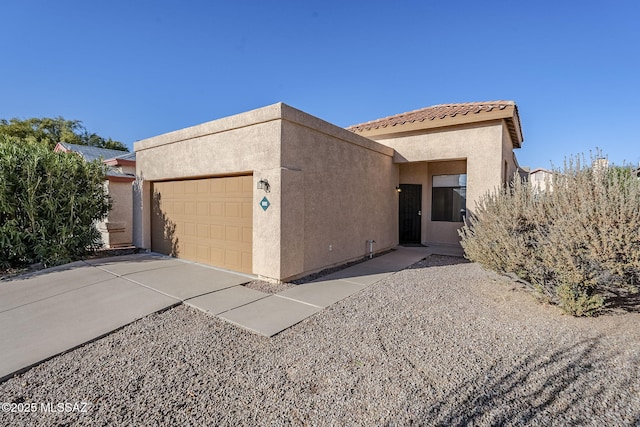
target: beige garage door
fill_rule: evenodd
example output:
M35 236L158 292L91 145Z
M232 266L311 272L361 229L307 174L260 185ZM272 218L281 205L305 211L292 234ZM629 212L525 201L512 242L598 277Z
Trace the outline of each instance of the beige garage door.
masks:
M152 236L152 250L158 252L241 272L252 273L252 193L253 183L252 176L225 177L161 182L153 183Z

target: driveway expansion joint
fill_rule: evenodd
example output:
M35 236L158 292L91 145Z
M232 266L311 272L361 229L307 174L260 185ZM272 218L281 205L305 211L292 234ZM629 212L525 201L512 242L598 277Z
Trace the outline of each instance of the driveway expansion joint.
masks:
M277 294L274 294L273 296L284 299L292 301L310 306L316 308L323 309L327 307L320 306L313 304L300 300L285 296ZM301 285L299 286L303 286L305 285Z
M300 285L276 294L262 293L240 285L257 278L251 275L240 274L151 254L85 261L66 268L52 270L33 277L24 278L19 287L2 284L0 288L0 308L5 307L0 313L0 341L14 344L0 347L0 378L5 379L43 361L104 336L143 317L183 304L208 312L225 321L264 336L273 336L295 325L341 300L345 299L407 267L433 253L426 249L400 248L393 252L330 274L306 285ZM207 310L207 306L217 311Z

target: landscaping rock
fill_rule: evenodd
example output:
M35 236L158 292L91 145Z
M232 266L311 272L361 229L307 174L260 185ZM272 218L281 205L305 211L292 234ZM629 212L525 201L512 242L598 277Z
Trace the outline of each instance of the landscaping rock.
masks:
M272 338L262 337L186 306L154 314L94 342L43 363L0 385L0 401L45 404L88 402L85 412L63 412L3 413L1 420L6 425L459 425L639 425L640 416L640 313L630 313L580 319L562 315L556 307L538 304L520 285L458 258L432 256L324 310Z

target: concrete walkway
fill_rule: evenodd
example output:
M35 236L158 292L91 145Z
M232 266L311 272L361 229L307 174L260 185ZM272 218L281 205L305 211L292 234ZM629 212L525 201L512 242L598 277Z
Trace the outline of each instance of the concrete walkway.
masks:
M80 261L46 270L27 276L0 283L0 381L17 372L107 334L145 316L171 307L191 298L233 287L252 280L253 276L228 272L155 254L138 254L118 257Z
M266 336L272 336L298 323L306 318L339 301L350 296L398 271L403 269L433 253L433 249L424 247L399 247L395 251L352 266L303 285L297 286L239 307L231 309L223 313L217 313L221 318L245 328ZM186 303L208 311L207 306L199 297Z
M377 282L433 253L458 255L457 251L448 254L446 248L400 247L390 253L339 271L309 283L291 288L277 294L268 294L250 289L240 285L255 279L254 276L222 270L156 254L139 254L77 262L41 271L34 275L0 283L0 381L47 359L105 335L147 315L184 303L265 336L273 336L325 308Z

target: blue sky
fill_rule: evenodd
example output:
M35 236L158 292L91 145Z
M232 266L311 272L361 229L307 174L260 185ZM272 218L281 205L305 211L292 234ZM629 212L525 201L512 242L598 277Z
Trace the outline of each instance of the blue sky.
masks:
M169 1L131 0L91 1L7 0L2 5L0 36L4 47L0 66L0 118L59 117L82 120L89 130L130 145L137 140L281 101L342 127L436 104L507 99L518 103L526 142L516 154L521 165L536 167L560 166L565 156L601 148L613 163L640 163L640 2L634 1L464 1L446 2L401 0L373 1Z

